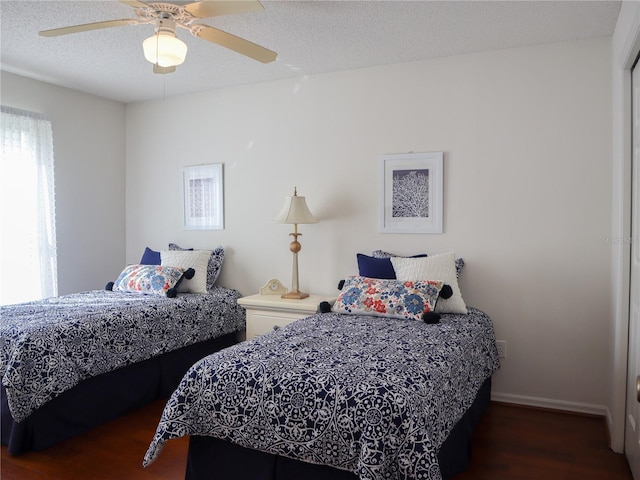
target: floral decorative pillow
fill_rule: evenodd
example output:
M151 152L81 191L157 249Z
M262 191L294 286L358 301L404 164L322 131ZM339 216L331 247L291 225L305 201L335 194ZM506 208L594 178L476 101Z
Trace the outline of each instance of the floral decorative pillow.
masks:
M341 291L333 307L333 311L340 313L372 315L417 320L421 320L423 313L434 311L439 294L444 282L437 280L403 281L371 278L359 276L346 277Z
M181 268L157 265L130 265L124 269L113 284L108 284L107 287L111 286L110 290L165 296L172 298L176 296L177 292L177 287L185 274L185 270ZM191 277L194 271L189 271Z

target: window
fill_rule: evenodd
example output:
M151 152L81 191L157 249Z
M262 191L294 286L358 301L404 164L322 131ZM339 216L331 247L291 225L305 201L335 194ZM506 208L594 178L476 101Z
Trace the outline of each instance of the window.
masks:
M0 304L18 303L57 295L57 270L55 224L53 147L51 123L38 114L1 106L0 132L2 147L2 157L0 161L0 269Z

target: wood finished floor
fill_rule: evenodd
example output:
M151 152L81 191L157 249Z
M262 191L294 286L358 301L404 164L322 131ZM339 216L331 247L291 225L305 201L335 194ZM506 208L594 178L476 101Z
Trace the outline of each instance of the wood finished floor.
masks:
M492 403L482 419L473 439L473 454L470 470L454 479L461 480L632 480L631 474L624 456L616 454L608 448L604 420L599 418L529 409L496 403ZM0 477L4 480L58 480L117 479L121 480L172 479L184 479L188 443L185 438L168 442L157 461L145 470L141 466L141 461L153 434L165 402L158 401L140 410L41 452L34 452L14 457L8 454L5 445L1 449Z

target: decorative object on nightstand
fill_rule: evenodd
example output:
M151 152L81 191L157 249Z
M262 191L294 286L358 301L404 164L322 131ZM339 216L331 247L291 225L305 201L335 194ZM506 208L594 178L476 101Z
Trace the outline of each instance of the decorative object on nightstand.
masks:
M291 291L282 295L282 298L289 299L304 299L310 295L299 291L298 263L298 253L301 249L301 245L298 241L299 234L297 228L297 224L306 224L317 223L317 221L310 212L306 204L305 197L297 195L297 190L294 186L294 192L293 196L286 197L285 203L280 213L272 222L294 225L294 232L290 234L295 238L290 244L290 249L293 254L293 259L292 282Z
M271 279L266 282L264 286L260 290L260 295L280 295L285 294L287 290L285 286L277 279Z

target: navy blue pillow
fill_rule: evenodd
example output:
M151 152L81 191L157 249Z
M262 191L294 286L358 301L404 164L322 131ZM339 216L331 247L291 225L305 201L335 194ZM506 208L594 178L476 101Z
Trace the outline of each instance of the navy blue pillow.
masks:
M381 279L396 279L396 273L390 258L397 255L388 254L388 256L382 257L374 257L361 254L357 254L357 259L359 271L359 275L365 277ZM427 254L416 254L406 258L414 258L427 257Z
M357 256L357 260L360 277L361 276L380 279L396 279L396 274L390 258L377 258L358 253Z
M152 250L148 247L146 247L142 257L139 264L146 265L161 265L161 255L159 251Z

